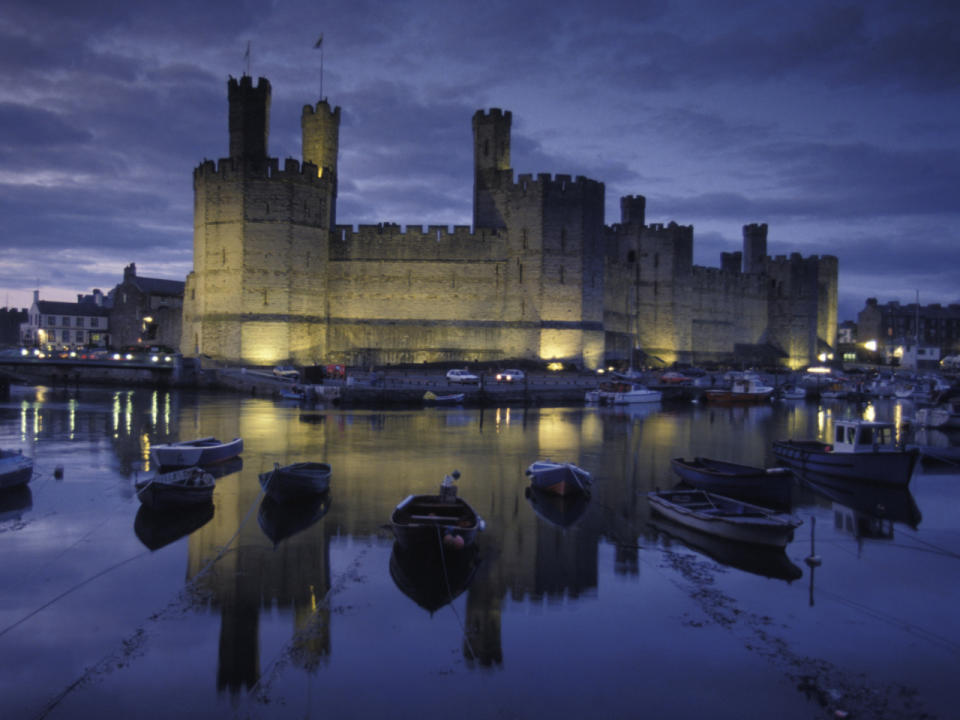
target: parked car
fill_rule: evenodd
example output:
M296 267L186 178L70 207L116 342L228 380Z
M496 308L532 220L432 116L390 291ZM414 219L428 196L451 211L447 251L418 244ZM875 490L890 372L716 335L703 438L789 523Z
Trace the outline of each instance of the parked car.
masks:
M294 367L287 365L281 365L273 368L273 373L276 377L293 379L295 380L299 379L299 372Z
M515 382L524 380L525 374L522 370L516 369L506 369L496 374L496 382Z
M465 369L451 369L446 373L446 377L449 382L467 384L479 384L479 377L471 373Z

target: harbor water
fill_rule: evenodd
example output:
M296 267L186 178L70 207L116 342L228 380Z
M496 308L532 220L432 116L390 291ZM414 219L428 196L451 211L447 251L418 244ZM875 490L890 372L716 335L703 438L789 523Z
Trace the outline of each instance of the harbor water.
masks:
M159 390L14 388L0 406L0 448L22 448L36 463L29 487L0 497L0 694L3 718L137 717L531 718L536 717L885 718L956 717L956 684L960 668L960 467L918 467L906 493L794 484L791 511L804 522L783 553L771 553L697 535L652 515L646 493L675 485L670 459L703 456L752 465L773 465L772 440L826 437L836 419L864 417L902 422L915 411L908 403L774 402L753 407L647 404L630 410L592 407L341 411L236 395ZM152 474L149 449L156 443L207 436L244 439L243 460L220 467L212 507L160 517L141 508L133 483ZM409 494L434 492L452 470L459 470L458 492L487 523L476 543L438 565L395 549L389 521L393 507ZM287 510L264 497L257 475L281 464L310 460L332 464L331 491L316 502ZM589 501L562 501L530 493L525 467L541 458L574 462L594 474Z

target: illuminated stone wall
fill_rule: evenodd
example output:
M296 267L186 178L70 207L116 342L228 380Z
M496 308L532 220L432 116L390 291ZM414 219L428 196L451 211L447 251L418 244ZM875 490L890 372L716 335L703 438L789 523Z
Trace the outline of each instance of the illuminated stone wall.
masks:
M777 343L794 359L815 356L818 336L833 344L836 328L836 259L811 260L801 279L766 257L766 225L744 227L744 272L734 271L732 255L721 270L693 267L693 227L645 223L645 198L632 195L621 200L622 222L608 229L604 222L604 184L582 177L519 174L515 181L510 166L510 113L495 109L474 114L474 227L402 227L392 224L335 226L340 111L323 102L302 108L303 163L288 158L283 165L266 155L270 92L263 78L255 89L248 78L229 82L231 158L205 162L195 170L194 271L187 277L181 350L228 362L372 365L403 362L504 360L514 358L557 360L593 369L612 361L631 362L636 350L665 361L697 362L729 358L736 344Z

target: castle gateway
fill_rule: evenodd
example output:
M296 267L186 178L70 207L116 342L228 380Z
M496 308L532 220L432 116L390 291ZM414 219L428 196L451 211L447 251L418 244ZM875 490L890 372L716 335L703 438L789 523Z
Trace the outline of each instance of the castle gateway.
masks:
M394 224L352 227L335 224L340 110L323 101L302 110L302 162L288 157L283 164L268 155L270 83L245 76L228 81L230 157L195 168L194 266L186 281L181 349L185 355L204 354L224 362L265 365L283 362L361 365L439 361L556 360L588 368L653 359L699 363L761 357L797 368L836 343L837 265L836 257L767 257L765 224L744 226L743 253L723 253L721 269L693 266L693 227L645 224L645 198L623 197L619 224L604 224L604 184L583 177L514 175L510 165L511 113L495 109L474 114L474 226L402 228Z

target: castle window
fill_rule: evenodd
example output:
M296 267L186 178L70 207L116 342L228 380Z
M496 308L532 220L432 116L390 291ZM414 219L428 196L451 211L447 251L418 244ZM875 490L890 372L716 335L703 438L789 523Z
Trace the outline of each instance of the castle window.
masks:
M636 262L636 253L634 250L630 250L627 255L627 262L632 263Z
M226 265L226 255L225 248L222 248L222 264L225 265Z
M523 282L523 268L522 263L518 263L519 275L519 283L522 284Z
M527 231L525 227L523 230L522 228L522 246L525 251L527 248Z
M654 256L654 267L655 269L659 267L659 253L655 253Z
M263 304L264 306L268 305L268 293L267 289L263 289Z

